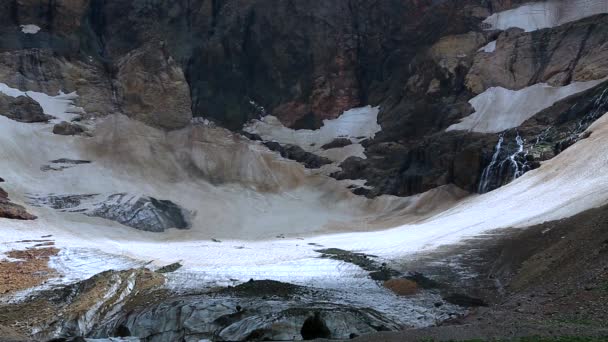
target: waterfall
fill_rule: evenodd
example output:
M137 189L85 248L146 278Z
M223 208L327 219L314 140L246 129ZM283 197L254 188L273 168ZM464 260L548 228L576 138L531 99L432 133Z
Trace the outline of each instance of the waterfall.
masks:
M507 161L511 163L512 168L513 176L511 180L515 180L524 174L527 170L525 159L528 151L524 152L524 148L525 142L521 137L518 132L515 140L518 147L517 151L509 156L503 163ZM525 161L521 164L516 158L521 155Z
M490 186L492 171L496 164L498 160L501 150L502 144L504 140L504 134L500 134L497 144L495 147L493 156L491 161L489 165L483 170L481 178L479 183L478 190L479 193L483 193L487 192Z
M606 112L606 107L608 104L608 87L606 87L600 95L595 98L593 105L593 109L584 117L579 121L577 128L577 133L581 133L585 130L596 120Z
M530 169L526 159L528 152L525 148L525 140L520 136L518 132L515 138L515 143L517 147L512 154L508 145L504 148L505 141L504 132L500 135L491 161L483 171L481 177L478 187L478 193L486 193L504 184L520 177ZM506 153L506 157L501 158L501 153L504 157Z
M590 102L582 101L576 103L567 111L574 114L581 119L560 127L550 126L546 128L526 147L526 142L517 130L514 142L505 140L505 136L508 132L501 133L490 163L483 170L477 190L481 194L491 191L520 177L533 168L534 163L529 163L528 157L529 149L534 149L538 144L549 142L554 145L554 151L557 155L564 149L581 139L581 134L594 122L601 116L608 111L608 85L593 97ZM565 139L558 130L568 129L568 135ZM584 116L580 115L583 111L587 111ZM559 141L552 140L557 136Z

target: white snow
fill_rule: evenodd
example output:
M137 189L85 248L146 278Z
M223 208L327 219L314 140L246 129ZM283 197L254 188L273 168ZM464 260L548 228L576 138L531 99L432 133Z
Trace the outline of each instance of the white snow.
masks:
M509 28L520 28L528 32L546 28L555 27L601 13L608 13L608 1L604 0L550 0L543 2L530 2L513 9L496 13L487 18L484 22L491 29L505 30Z
M28 25L21 25L21 31L26 34L34 34L38 33L41 29L39 26L31 24L26 24Z
M395 297L372 282L360 268L334 260L319 259L315 249L333 247L370 253L388 259L405 258L499 228L520 227L570 216L608 201L608 116L603 117L590 127L591 136L577 143L558 156L506 186L489 193L461 199L462 193L453 187L444 187L410 198L381 197L373 200L353 196L338 181L310 173L297 163L283 160L259 145L218 128L196 125L174 132L163 132L122 116L111 116L97 123L94 138L57 136L52 134L50 124L23 124L0 116L0 174L7 182L1 185L17 203L26 203L28 194L78 194L127 192L171 200L196 214L191 231L143 232L106 220L46 208L28 207L40 219L33 221L0 220L0 254L16 247L15 242L50 235L62 251L50 264L65 276L51 280L49 284L77 281L104 270L129 268L151 262L157 266L181 261L185 266L171 276L170 286L181 287L234 283L231 279L272 279L328 288L342 289L345 281L353 284L351 299L387 308L394 304ZM296 133L277 135L285 140L327 142L344 133L340 130L345 124L330 123L325 129L333 133L310 132L307 139ZM59 158L91 160L91 164L79 165L62 171L44 172L39 167ZM347 124L362 128L350 132L373 134L368 121L352 120ZM16 90L4 86L2 92L17 94ZM43 101L46 111L55 104ZM370 293L384 292L384 299Z
M522 227L571 216L584 210L608 203L608 175L605 171L608 167L608 115L604 115L587 130L592 133L590 137L577 143L553 159L544 163L540 168L530 172L508 185L486 194L472 197L441 213L419 224L405 225L388 231L327 236L317 239L317 243L345 248L356 249L386 256L404 255L433 249L441 245L455 243L467 237L472 237L495 228L506 227Z
M480 52L492 53L493 52L496 50L496 46L497 42L496 40L490 42L483 47L478 50Z
M520 126L525 121L541 111L551 106L555 103L569 96L592 88L605 80L604 79L585 82L575 82L563 87L555 87L543 83L534 85L518 90L511 90L500 87L491 87L469 101L476 111L459 122L448 127L447 131L462 130L484 133L495 133Z
M53 116L61 121L70 121L84 111L82 108L74 106L74 101L78 96L76 92L68 94L61 92L55 96L50 96L41 92L27 91L22 91L18 89L10 87L4 83L0 83L0 92L12 97L27 96L32 98L40 104L45 114Z
M284 145L289 144L298 146L307 151L327 158L333 161L340 162L351 156L365 158L364 149L360 144L362 140L374 137L377 132L381 131L381 127L377 122L379 107L365 106L367 107L356 108L346 111L335 120L324 120L322 128L315 130L295 130L285 127L276 117L269 115L264 117L260 120L254 120L243 129L247 132L257 134L265 141L274 141ZM322 146L331 142L337 138L349 138L354 144L345 147L326 150L321 149Z

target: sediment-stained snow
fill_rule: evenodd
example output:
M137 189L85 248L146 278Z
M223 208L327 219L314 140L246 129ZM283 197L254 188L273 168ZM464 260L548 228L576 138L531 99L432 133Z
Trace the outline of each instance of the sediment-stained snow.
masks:
M521 28L528 32L546 28L555 27L601 13L608 13L608 2L605 0L551 0L543 2L535 2L527 3L513 9L496 13L487 18L484 23L491 29L505 30L509 28Z
M379 107L367 106L346 111L336 119L323 121L323 126L317 130L295 130L285 127L276 117L268 115L259 120L255 120L243 129L247 132L257 134L265 141L274 141L284 145L289 144L298 146L307 151L327 158L333 161L340 162L351 156L365 158L364 149L359 143L365 139L374 137L381 129L377 121ZM351 140L353 144L345 147L322 150L322 146L331 142L337 138L346 138Z
M170 230L162 234L139 231L108 220L46 208L28 207L40 219L33 221L0 220L0 254L15 248L17 241L32 240L51 235L61 252L50 262L64 277L50 280L49 284L73 282L105 270L135 267L151 262L156 267L179 261L185 266L170 276L170 286L181 287L231 283L251 279L272 279L332 289L342 288L345 281L353 286L344 299L392 311L391 306L407 305L415 310L428 307L429 303L415 304L415 299L395 304L397 298L387 290L379 287L358 267L334 260L319 259L317 249L334 247L377 255L383 259L409 258L442 245L449 244L499 228L520 227L569 216L608 202L608 116L603 117L590 127L591 136L577 143L553 159L506 186L486 194L460 199L463 194L453 187L444 187L410 198L382 197L372 200L354 196L337 181L310 173L297 163L283 160L263 147L222 129L196 125L174 132L159 131L123 116L114 115L98 121L92 138L52 135L52 124L24 124L0 116L0 175L7 181L2 186L16 202L26 203L29 195L130 193L170 200L195 213L191 230ZM92 161L59 171L45 172L40 167L60 158ZM423 324L432 324L432 314L417 313ZM328 139L318 133L314 133L318 139Z
M37 34L41 29L39 26L31 24L26 24L28 25L21 25L21 31L26 34Z
M599 84L606 79L586 82L575 82L563 87L555 87L543 83L530 86L520 90L511 90L500 87L493 87L480 94L469 101L476 111L459 122L448 127L447 131L462 130L484 133L495 133L520 126L525 121L544 109L569 96L589 89Z

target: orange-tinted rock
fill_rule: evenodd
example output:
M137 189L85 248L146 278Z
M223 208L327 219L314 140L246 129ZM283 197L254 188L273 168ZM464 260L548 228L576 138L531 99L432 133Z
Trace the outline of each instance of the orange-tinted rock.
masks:
M413 281L406 279L392 279L385 282L384 286L396 294L400 296L409 296L418 293L419 289L417 284Z

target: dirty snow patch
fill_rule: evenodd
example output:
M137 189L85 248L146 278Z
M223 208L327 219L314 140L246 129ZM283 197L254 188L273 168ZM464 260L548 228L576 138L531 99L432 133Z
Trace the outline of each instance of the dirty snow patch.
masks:
M528 32L546 28L555 27L601 13L608 13L608 1L604 0L570 0L566 1L558 0L543 2L532 2L513 9L493 14L484 21L488 29L492 29L505 30L511 28L520 28Z
M543 83L534 85L518 90L511 90L500 87L491 87L469 101L476 111L460 121L462 122L450 126L446 131L462 130L483 133L496 133L519 126L525 121L544 109L569 96L589 89L599 84L606 79L585 82L575 82L563 87L554 87Z

